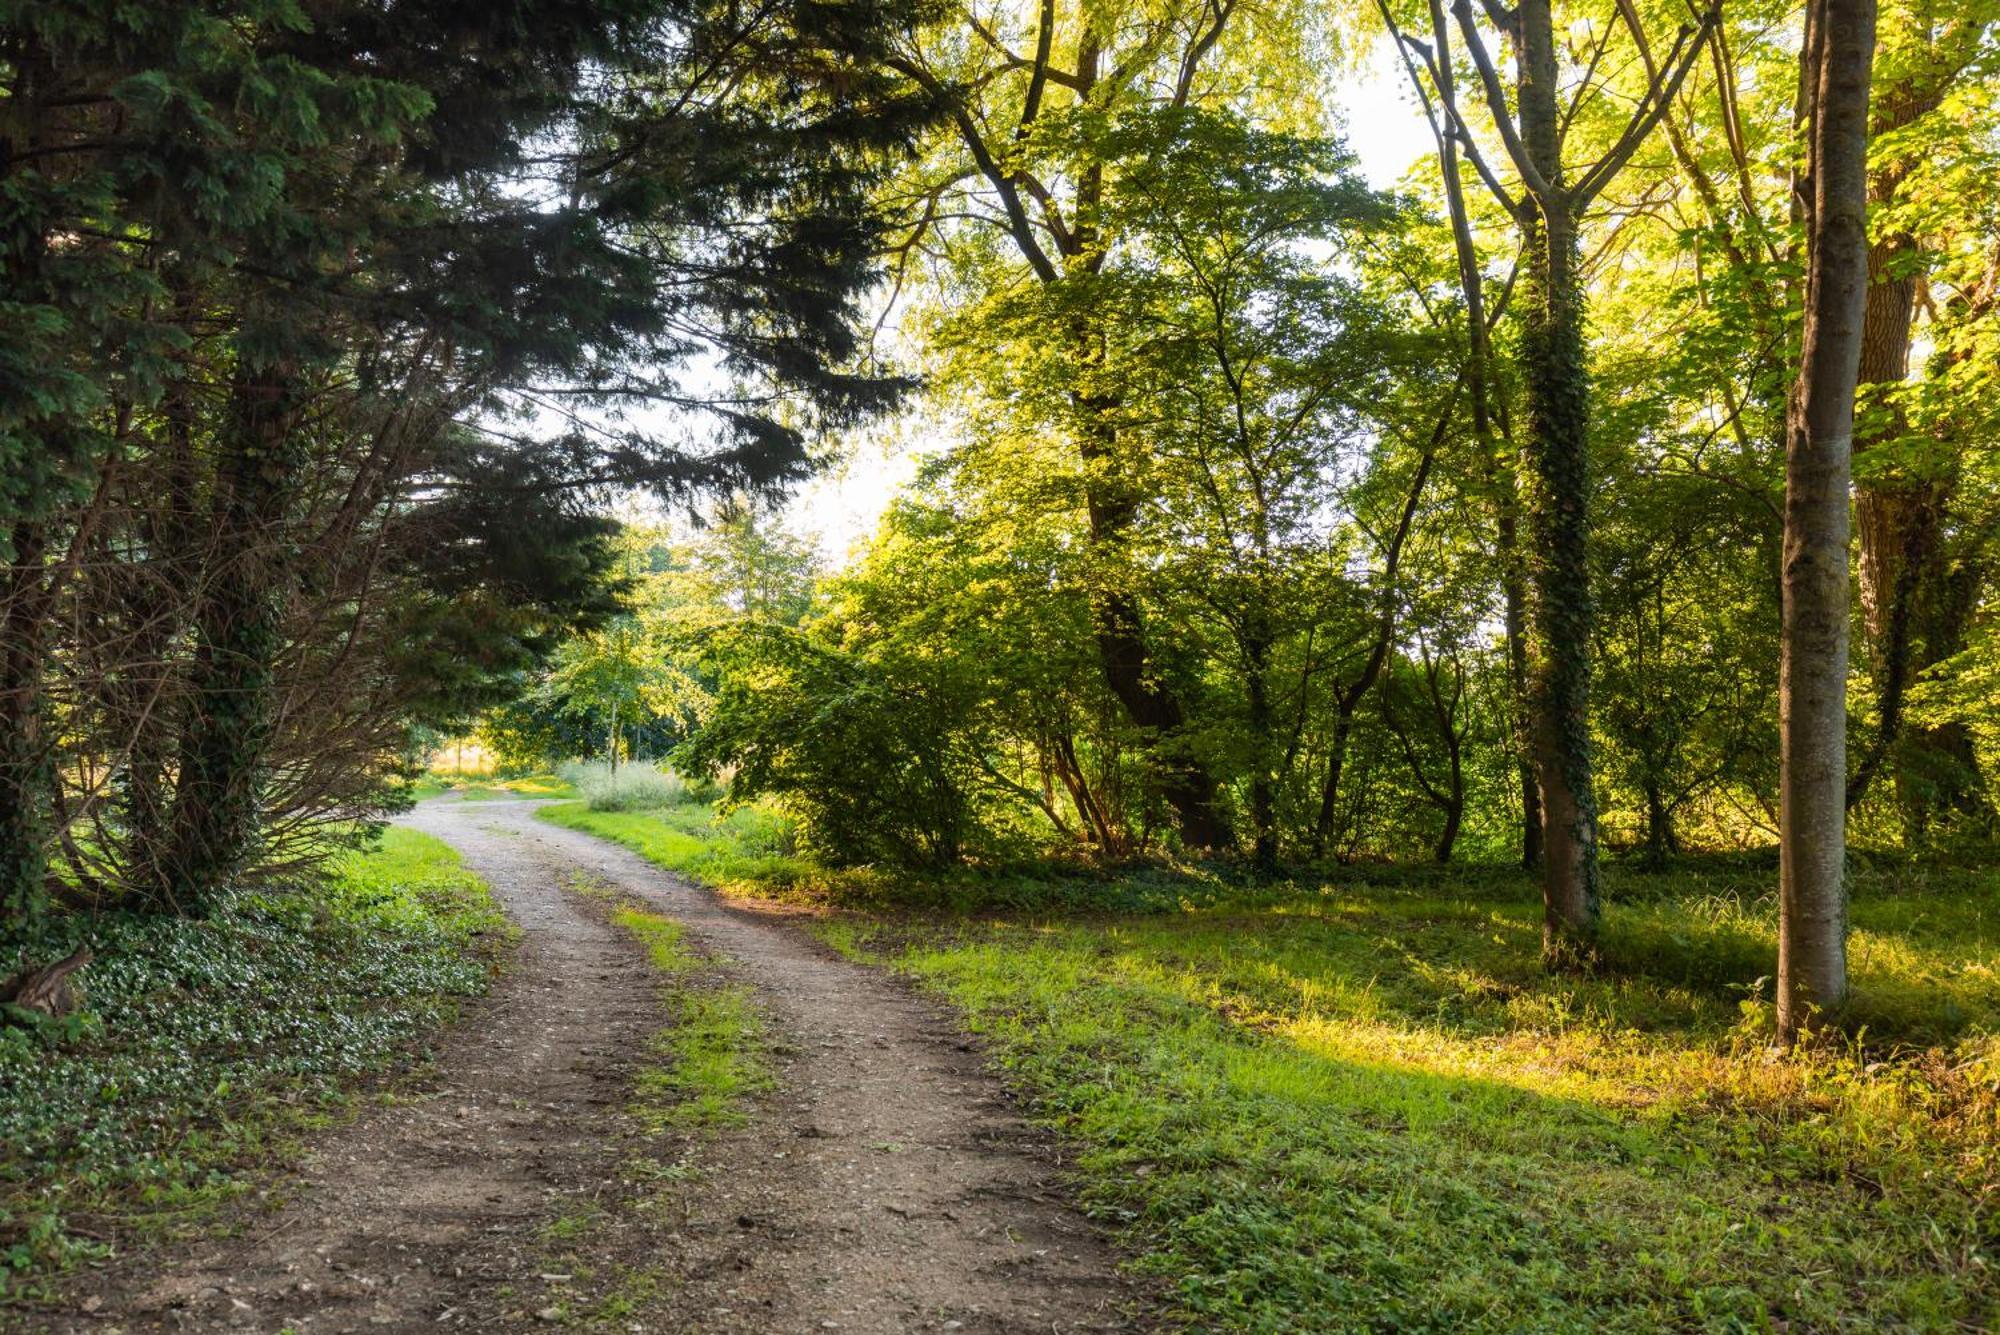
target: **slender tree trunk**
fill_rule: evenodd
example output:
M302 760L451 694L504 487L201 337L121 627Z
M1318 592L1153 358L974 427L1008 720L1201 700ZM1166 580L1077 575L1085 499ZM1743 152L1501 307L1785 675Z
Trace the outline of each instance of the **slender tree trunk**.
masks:
M1644 783L1647 812L1647 836L1643 863L1649 870L1664 870L1672 857L1678 850L1678 841L1673 826L1672 810L1666 800L1659 778L1649 773Z
M196 649L160 896L179 913L200 913L215 893L242 872L257 844L263 774L274 721L270 691L282 635L279 599L285 560L285 510L298 450L299 387L290 367L239 370L223 457L218 463L210 566L194 619Z
M1516 776L1521 805L1520 865L1524 871L1535 871L1542 863L1544 816L1540 786L1536 771L1530 718L1529 661L1527 634L1527 595L1521 576L1515 517L1510 513L1502 519L1499 552L1503 565L1504 630L1510 693L1514 706L1511 728Z
M1275 715L1270 701L1267 676L1270 651L1269 635L1260 626L1246 638L1248 724L1253 757L1250 790L1250 802L1254 839L1254 861L1257 869L1268 874L1276 871L1278 858L1276 820Z
M1462 748L1462 742L1452 720L1446 718L1443 734L1448 763L1448 784L1444 806L1445 821L1434 851L1435 861L1444 865L1451 861L1462 826L1466 800Z
M615 780L618 765L619 739L619 701L614 697L610 705L610 716L607 731L607 759L611 778Z
M1528 716L1527 602L1518 537L1518 464L1501 432L1495 432L1493 352L1484 297L1484 284L1463 187L1458 142L1448 125L1438 127L1439 156L1466 313L1468 345L1468 387L1474 436L1484 462L1494 510L1495 550L1503 599L1505 643L1513 718L1512 738L1521 803L1520 860L1524 870L1534 870L1541 861L1543 817ZM1448 118L1457 119L1456 87L1450 59L1435 64L1436 87ZM1451 44L1442 0L1430 0L1434 51L1449 53Z
M1866 218L1868 113L1876 18L1875 0L1809 0L1803 60L1808 85L1806 214L1807 276L1801 362L1792 400L1787 441L1781 666L1780 910L1777 1021L1780 1042L1792 1044L1816 1013L1836 1013L1847 999L1845 862L1846 682L1848 654L1849 486L1854 404L1868 285Z
M1435 853L1438 863L1447 863L1451 860L1464 817L1466 798L1462 734L1458 725L1459 711L1464 698L1465 678L1462 664L1455 651L1450 659L1452 687L1448 699L1444 696L1440 684L1440 663L1426 660L1426 676L1433 713L1446 749L1448 766L1445 812L1446 818Z
M166 442L165 473L144 529L152 570L144 574L129 606L136 629L133 648L138 662L149 664L150 679L129 693L125 706L132 730L121 803L125 845L123 857L126 881L148 895L163 885L164 840L170 828L175 697L168 683L179 671L171 667L175 643L184 631L189 589L196 587L197 467L193 443L195 407L186 377L171 381L161 407Z
M1346 752L1359 705L1378 680L1390 654L1396 630L1398 606L1396 593L1401 557L1413 528L1421 498L1453 419L1454 397L1438 416L1417 467L1386 550L1374 639L1356 679L1344 686L1335 684L1335 716L1319 808L1310 847L1312 857L1321 857L1336 831L1340 790Z
M1571 201L1562 177L1559 95L1552 16L1547 0L1524 0L1519 7L1519 117L1522 145L1551 188L1547 198L1522 202L1522 221L1529 257L1523 350L1528 406L1526 509L1534 596L1530 683L1537 771L1544 810L1544 954L1554 964L1594 956L1600 904L1589 712L1593 610L1588 564L1589 452L1589 389L1577 271L1577 239Z

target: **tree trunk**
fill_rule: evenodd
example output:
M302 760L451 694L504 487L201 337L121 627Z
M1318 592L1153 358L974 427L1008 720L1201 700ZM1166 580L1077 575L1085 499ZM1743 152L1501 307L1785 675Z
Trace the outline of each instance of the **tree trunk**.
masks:
M218 461L209 570L195 614L196 650L180 751L178 780L159 893L166 906L183 913L200 913L216 891L240 874L256 846L263 772L272 729L272 676L282 637L279 597L284 561L286 503L298 450L294 437L301 403L293 373L283 365L238 371L223 458Z
M1791 406L1787 441L1781 665L1780 909L1777 1020L1780 1041L1790 1045L1817 1013L1837 1012L1847 999L1845 886L1846 682L1848 651L1849 485L1854 405L1868 287L1866 219L1868 111L1876 16L1874 0L1809 0L1802 58L1808 83L1806 225L1807 271L1801 362Z
M1672 808L1665 799L1660 778L1656 774L1648 773L1644 785L1647 808L1647 832L1643 863L1649 870L1664 870L1673 856L1678 852L1678 841L1673 824Z
M184 627L190 592L199 587L196 508L198 487L192 386L184 375L169 384L160 409L166 442L165 476L152 481L158 492L144 521L144 535L155 570L141 575L127 603L134 630L133 658L156 665L152 680L126 690L123 706L131 737L120 804L125 843L123 858L126 882L149 894L161 887L165 837L169 831L175 743L173 673L168 666ZM191 324L193 303L188 297L182 308Z
M50 807L55 774L42 692L47 617L44 605L46 532L41 524L20 523L12 531L11 565L0 569L5 584L0 584L0 925L12 927L38 916L46 906L47 857L51 838Z
M1527 597L1522 575L1511 481L1498 531L1497 554L1502 565L1502 588L1504 604L1504 627L1510 693L1514 708L1512 736L1516 777L1521 800L1520 865L1526 872L1538 869L1542 862L1544 816L1532 741L1527 628Z
M1534 591L1531 687L1536 761L1544 813L1544 954L1555 965L1594 955L1600 908L1595 807L1588 712L1593 614L1587 551L1590 489L1588 440L1589 390L1577 276L1577 240L1571 202L1562 178L1556 53L1548 0L1524 0L1519 9L1519 114L1522 143L1551 189L1549 198L1521 205L1529 255L1523 348L1528 406L1526 510Z
M1485 465L1494 508L1495 550L1504 604L1504 630L1513 725L1511 732L1521 802L1520 859L1523 870L1534 870L1541 860L1543 819L1528 718L1527 604L1518 539L1517 461L1510 458L1511 446L1494 430L1493 393L1493 354L1478 256L1463 188L1457 139L1447 125L1438 136L1439 156L1466 313L1468 345L1468 388L1474 437ZM1443 60L1434 67L1438 91L1449 117L1456 119L1456 89L1450 60ZM1449 52L1451 47L1442 0L1430 0L1434 51Z
M1261 627L1249 635L1246 643L1248 715L1253 761L1250 788L1250 804L1254 838L1254 863L1258 870L1267 874L1276 872L1278 859L1276 820L1275 719L1269 696L1267 676L1271 642Z
M1181 751L1185 716L1178 696L1152 669L1138 603L1125 589L1100 587L1091 599L1096 644L1103 678L1133 724L1159 747L1160 793L1174 811L1184 842L1191 848L1208 851L1232 843L1231 833L1215 804L1216 783L1200 760ZM1093 416L1078 443L1087 474L1086 503L1092 547L1115 564L1136 515L1136 504L1123 485L1108 473L1116 467L1111 429L1103 420L1112 405L1082 400L1081 406Z

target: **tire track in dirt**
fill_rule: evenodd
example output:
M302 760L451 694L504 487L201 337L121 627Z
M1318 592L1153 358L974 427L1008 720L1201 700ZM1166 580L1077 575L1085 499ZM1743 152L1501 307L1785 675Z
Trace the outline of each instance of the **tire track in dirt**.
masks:
M523 929L523 941L492 997L447 1037L430 1090L419 1100L373 1110L320 1140L301 1168L290 1202L250 1221L242 1236L201 1246L146 1280L115 1266L88 1292L96 1310L48 1328L80 1331L549 1329L560 1318L547 1266L549 1220L582 1207L608 1214L604 1230L567 1243L598 1267L647 1276L646 1300L600 1325L618 1331L1103 1331L1147 1328L1145 1294L1118 1273L1115 1251L1065 1199L1049 1139L1024 1122L951 1019L893 979L828 954L776 912L729 906L616 846L534 820L532 802L425 802L405 821L454 845ZM753 991L765 1021L776 1088L757 1099L748 1127L699 1137L682 1149L692 1171L642 1228L626 1217L633 1130L619 1110L647 1038L662 1024L658 982L637 945L562 883L580 873L683 923L692 943Z

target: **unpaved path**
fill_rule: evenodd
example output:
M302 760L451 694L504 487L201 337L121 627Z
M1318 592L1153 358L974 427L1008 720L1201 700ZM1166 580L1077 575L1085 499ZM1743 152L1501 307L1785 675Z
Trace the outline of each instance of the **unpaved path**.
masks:
M616 1331L1069 1331L1138 1329L1144 1304L1097 1230L1063 1200L1048 1141L1025 1124L948 1017L892 979L833 957L775 913L726 906L621 848L534 820L533 803L439 800L424 803L407 821L450 842L491 886L526 935L495 996L451 1036L426 1098L372 1111L319 1143L292 1201L141 1285L113 1270L92 1297L96 1310L56 1329L325 1331L538 1328L578 1320ZM697 946L753 991L765 1017L776 1081L743 1130L698 1137L683 1147L670 1224L619 1225L630 1194L631 1125L619 1112L634 1062L661 1021L657 979L635 944L563 883L581 873L681 921ZM558 1305L574 1276L549 1271L554 1236L577 1274L637 1276L618 1300L580 1309Z

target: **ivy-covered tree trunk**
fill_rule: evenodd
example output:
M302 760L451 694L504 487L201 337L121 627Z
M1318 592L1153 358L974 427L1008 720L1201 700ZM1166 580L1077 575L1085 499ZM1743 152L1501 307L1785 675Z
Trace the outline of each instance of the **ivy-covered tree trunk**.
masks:
M257 845L261 783L272 729L272 673L282 638L280 595L285 564L287 503L301 451L297 437L301 390L289 365L239 369L215 480L214 521L203 588L193 619L196 645L181 740L176 791L157 893L164 906L188 914L201 912L213 895L242 871Z
M1534 596L1530 664L1532 723L1544 827L1544 953L1554 963L1594 954L1600 907L1595 806L1588 708L1594 619L1588 560L1590 477L1588 434L1590 404L1577 267L1575 208L1562 176L1556 59L1551 9L1546 0L1525 0L1518 9L1519 119L1523 148L1548 184L1544 196L1521 203L1528 254L1522 350L1528 409L1524 506L1529 530L1528 561Z
M1816 1014L1838 1011L1848 995L1845 943L1846 676L1848 659L1849 487L1854 405L1868 283L1866 220L1868 113L1876 15L1874 0L1809 0L1802 57L1807 98L1806 283L1801 362L1792 400L1787 438L1781 663L1780 905L1777 1020L1780 1041L1791 1044Z

